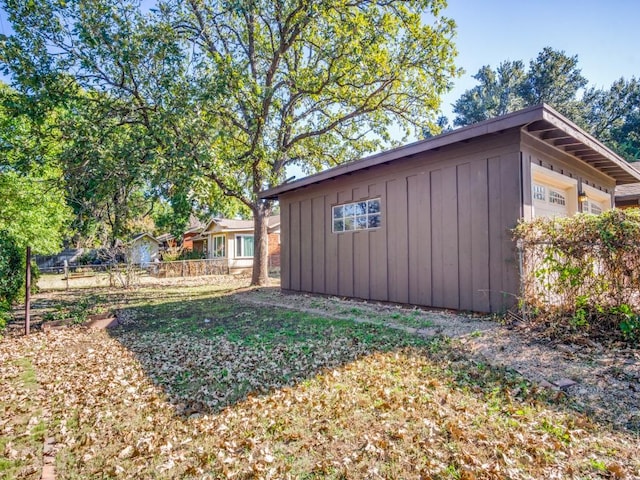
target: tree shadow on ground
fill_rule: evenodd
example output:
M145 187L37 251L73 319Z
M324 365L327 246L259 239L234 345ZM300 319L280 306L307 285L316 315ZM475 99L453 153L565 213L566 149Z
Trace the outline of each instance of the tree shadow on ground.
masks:
M121 325L104 333L81 328L35 335L32 342L14 342L33 349L29 355L56 423L51 423L52 434L65 443L55 459L62 477L87 478L124 475L133 478L375 478L541 478L555 476L593 478L603 471L638 473L637 438L626 432L615 432L575 411L568 397L533 385L514 372L493 367L473 359L460 342L443 337L425 338L379 324L361 323L338 317L330 310L326 315L247 303L238 293L178 290L138 291L119 313ZM336 310L353 310L341 303Z
M387 352L407 347L424 347L427 342L423 339L377 325L355 323L348 320L332 319L306 313L269 307L258 307L238 302L232 293L187 301L171 301L125 309L120 312L120 326L108 332L135 355L153 382L161 386L179 414L188 416L197 413L216 413L245 399L250 395L265 394L279 388L293 386L329 369L339 368L363 356L378 352Z
M446 367L452 388L474 391L480 395L501 396L505 402L544 403L550 408L565 412L589 410L588 405L578 405L563 393L533 385L516 373L503 368L495 368L474 360L462 349L444 337L424 338L377 324L358 323L305 312L253 305L240 301L232 290L203 298L180 301L179 295L168 295L160 302L122 310L121 325L109 333L135 355L151 379L162 388L180 416L216 413L245 400L248 396L265 394L286 387L293 387L329 370L342 367L368 355L411 349ZM638 424L626 425L627 431L638 431ZM611 427L607 421L596 417L604 425Z

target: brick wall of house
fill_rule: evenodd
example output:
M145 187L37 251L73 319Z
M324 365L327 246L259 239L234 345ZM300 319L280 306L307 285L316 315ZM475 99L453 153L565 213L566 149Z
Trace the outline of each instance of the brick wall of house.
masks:
M273 233L268 235L268 244L269 268L280 267L280 233Z

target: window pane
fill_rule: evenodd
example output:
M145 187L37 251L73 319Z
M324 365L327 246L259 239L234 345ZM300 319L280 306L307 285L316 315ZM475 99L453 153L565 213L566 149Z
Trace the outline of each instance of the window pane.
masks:
M561 205L565 205L565 197L561 194L558 192L550 190L549 195L549 203L554 204Z
M368 228L376 228L380 226L380 216L381 215L378 214L374 215L369 215L368 220Z
M343 206L344 217L354 216L355 214L355 204L347 204Z
M219 258L225 256L225 238L221 236L218 236L213 238L213 257Z
M534 184L533 189L533 195L534 199L539 200L545 201L546 200L546 196L545 187L544 187L540 185Z
M243 252L245 257L250 257L254 255L254 237L252 236L245 236L244 239L244 252Z
M368 223L366 214L362 216L360 216L356 217L356 230L360 230L368 228Z
M350 231L355 229L355 223L353 218L345 218L344 221L344 230L346 231Z
M369 200L350 203L332 207L333 232L342 232L360 230L379 227L381 222L380 203L380 198Z
M236 257L240 257L243 256L242 253L242 238L241 236L237 236L236 239Z

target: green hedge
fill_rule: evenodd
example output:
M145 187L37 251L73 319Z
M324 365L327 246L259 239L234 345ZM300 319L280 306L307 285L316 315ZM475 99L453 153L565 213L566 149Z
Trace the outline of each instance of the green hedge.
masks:
M11 305L19 296L24 284L24 260L21 250L11 236L5 231L0 231L0 337L3 332L10 315Z
M640 311L640 209L622 210L614 209L599 215L579 214L572 217L551 219L541 218L521 223L514 229L514 237L519 247L522 273L521 305L533 319L561 322L568 328L599 335L620 336L629 341L638 342L640 338L640 321L638 315Z

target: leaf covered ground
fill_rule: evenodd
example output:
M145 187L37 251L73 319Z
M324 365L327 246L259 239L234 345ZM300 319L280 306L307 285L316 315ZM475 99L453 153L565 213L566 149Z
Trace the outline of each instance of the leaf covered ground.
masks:
M0 340L0 478L39 478L44 438L53 438L57 478L452 478L640 478L639 439L637 433L610 427L576 411L574 404L562 393L536 387L512 371L493 368L466 355L459 341L442 336L425 337L385 325L381 314L371 323L250 303L219 287L142 289L129 293L102 294L104 302L122 305L120 327L105 332L76 327ZM389 322L430 327L409 313L406 319L390 317Z

